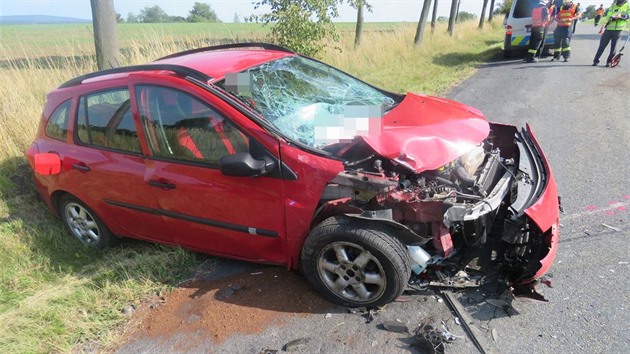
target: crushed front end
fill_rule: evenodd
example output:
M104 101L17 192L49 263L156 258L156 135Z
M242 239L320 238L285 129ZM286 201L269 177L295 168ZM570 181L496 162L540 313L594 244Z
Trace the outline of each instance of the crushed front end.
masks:
M323 195L317 219L340 213L369 222L388 224L395 232L396 236L411 249L421 247L429 256L425 263L415 267L418 279L428 285L461 287L478 286L486 271L499 265L500 273L497 279L511 287L528 287L549 270L557 249L559 226L559 202L556 183L548 163L529 127L520 130L510 125L491 124L487 138L456 159L436 169L417 171L405 164L403 160L385 158L360 138L334 152L345 160L345 170L328 184Z

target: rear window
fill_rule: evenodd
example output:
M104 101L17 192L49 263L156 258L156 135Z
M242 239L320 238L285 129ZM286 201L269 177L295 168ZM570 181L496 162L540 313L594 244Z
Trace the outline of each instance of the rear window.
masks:
M71 104L71 100L67 100L57 107L47 122L45 131L47 136L56 139L65 141L67 138L69 115Z
M516 0L516 4L514 8L513 18L522 18L531 17L533 8L541 2L538 0Z
M140 153L141 150L136 127L133 118L128 89L122 89L106 91L84 96L80 98L76 131L78 140L86 144L130 152Z

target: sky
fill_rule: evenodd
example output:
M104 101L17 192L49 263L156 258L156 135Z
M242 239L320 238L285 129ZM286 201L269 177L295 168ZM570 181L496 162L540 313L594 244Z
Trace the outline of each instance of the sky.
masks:
M91 9L89 0L0 0L0 16L23 15L44 15L68 17L83 19L91 19ZM373 7L373 13L365 12L365 22L406 21L413 22L418 21L424 0L368 0ZM159 5L168 15L186 17L196 0L113 0L115 9L124 19L131 12L138 16L140 9L149 6ZM260 14L265 11L255 10L251 0L215 0L207 1L197 0L209 4L223 22L232 22L236 12L241 18L254 14ZM479 15L481 11L483 0L462 0L460 11L465 11ZM356 11L347 5L342 5L340 9L340 17L335 21L352 22L356 21ZM438 16L448 16L452 0L438 0ZM599 5L602 1L585 0L580 2L584 10L588 5ZM612 0L604 0L607 5ZM497 5L503 0L496 0Z

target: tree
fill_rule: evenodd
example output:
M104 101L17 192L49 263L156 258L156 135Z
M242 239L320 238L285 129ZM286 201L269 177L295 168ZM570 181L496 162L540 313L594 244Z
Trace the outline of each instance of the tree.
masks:
M119 48L118 41L118 36L116 28L116 13L113 4L113 0L91 0L91 8L93 21L94 35L97 63L98 69L101 70L117 67L119 66L118 59Z
M428 15L431 5L431 0L424 0L424 2L417 28L414 40L414 45L419 46L421 45L422 40L427 21Z
M372 12L372 6L364 0L348 0L351 7L357 9L357 18L355 32L355 40L354 45L359 46L361 42L362 34L362 30L364 19L364 9L366 9L370 12Z
M499 15L504 15L508 14L512 6L512 4L513 0L505 0L504 2L499 4L497 8L494 12L494 14Z
M479 29L483 29L484 25L485 14L487 5L488 4L488 0L483 0L482 10L481 13L478 27Z
M458 0L452 0L450 12L448 28L448 32L450 36L453 36L454 30L455 21L457 16L458 4Z
M595 17L596 15L596 6L594 5L588 5L582 15L583 17L587 19L591 19Z
M238 13L234 13L233 22L234 23L240 23L240 15L239 17Z
M432 17L431 24L431 32L433 33L435 29L436 25L437 18L438 0L434 0Z
M266 25L274 24L269 35L272 42L276 43L308 56L316 56L324 47L320 40L330 38L337 41L339 37L331 20L339 15L337 6L341 0L261 0L253 4L255 9L263 6L269 6L271 12L258 16L252 16L252 20L261 21Z
M490 7L488 14L488 22L492 22L493 18L495 2L495 0L491 0Z
M458 13L458 18L457 22L463 22L473 20L474 20L478 17L476 15L465 11L462 11Z
M151 7L147 6L140 10L140 13L138 17L139 21L143 23L161 23L166 22L168 16L160 6L156 5Z
M125 20L120 13L116 13L116 22L119 23L125 22Z
M195 2L192 9L190 10L189 15L187 19L188 22L221 22L216 14L209 4L205 3Z
M130 23L138 23L139 21L138 17L134 14L131 12L129 12L127 18L127 22Z

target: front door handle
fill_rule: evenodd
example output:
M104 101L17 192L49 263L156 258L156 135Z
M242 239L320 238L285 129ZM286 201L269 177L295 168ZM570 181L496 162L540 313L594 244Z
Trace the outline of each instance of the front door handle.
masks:
M168 182L168 181L160 179L161 180L149 180L148 183L149 185L167 190L174 189L176 188L176 185Z
M84 163L82 162L78 162L80 163L74 163L72 166L72 168L83 172L87 172L91 171L91 168Z

